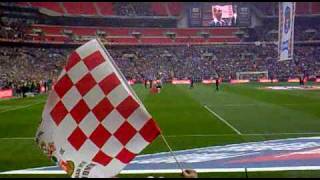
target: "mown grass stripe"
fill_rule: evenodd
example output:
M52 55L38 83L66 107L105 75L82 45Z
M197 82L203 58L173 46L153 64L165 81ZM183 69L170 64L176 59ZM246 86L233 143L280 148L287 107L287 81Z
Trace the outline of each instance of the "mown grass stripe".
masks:
M11 111L15 111L16 110L28 108L35 105L40 104L45 102L46 101L41 101L39 102L33 103L28 105L16 107L17 108L13 108L2 111L0 111L0 114Z

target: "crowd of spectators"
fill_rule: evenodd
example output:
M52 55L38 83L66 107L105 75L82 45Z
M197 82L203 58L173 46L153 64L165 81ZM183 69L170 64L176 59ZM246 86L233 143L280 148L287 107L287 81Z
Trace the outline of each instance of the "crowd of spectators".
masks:
M107 48L127 79L134 79L142 81L144 79L152 79L161 74L164 80L169 80L174 78L183 79L192 77L197 80L214 78L219 76L225 79L236 78L236 72L255 71L268 71L270 76L280 79L286 79L292 77L297 77L300 73L316 76L320 75L320 48L316 46L301 46L295 45L294 52L294 61L277 62L277 48L276 44L260 45L250 44L252 45L215 45L179 46L137 46L133 47L117 46ZM0 46L0 88L13 88L17 89L24 86L34 90L36 86L50 83L57 78L66 60L72 49L64 48L11 47L7 46ZM0 38L9 39L26 39L25 34L31 22L23 19L0 17ZM318 22L318 18L312 18L307 21L297 20L295 26L295 41L310 40L320 40L320 26ZM142 15L151 15L152 13L148 11L150 3L133 3L117 2L114 6L119 15L129 16ZM254 35L256 39L250 41L276 41L278 37L276 33L268 33L273 30L277 31L277 21L270 20L264 23L262 27L255 28ZM305 33L305 30L315 29L315 33ZM206 56L206 54L212 54L212 56ZM249 32L249 37L252 36Z
M1 17L0 20L0 38L7 39L24 39L25 37L25 35L30 23L25 19L13 18L8 19L10 18Z
M133 2L114 2L113 5L114 11L116 15L125 16L152 16L154 15L150 9L150 3L148 2L141 2L137 3Z
M18 47L0 47L0 89L13 89L15 94L19 95L19 94L23 95L27 92L40 93L41 87L45 87L45 91L50 88L53 80L60 72L61 68L65 62L65 58L68 52L62 49L42 48Z
M277 46L273 44L267 45L207 45L191 46L153 47L149 46L145 47L108 47L111 55L127 79L135 79L139 81L156 78L160 75L164 80L193 78L196 80L209 79L219 76L225 80L236 79L236 72L259 71L268 71L270 77L284 80L297 77L301 74L312 76L316 76L320 75L320 47L314 46L296 46L294 60L281 62L277 62ZM55 81L66 62L67 57L73 49L51 48L19 47L9 47L0 47L0 87L17 87L21 84L43 83L49 81Z
M294 30L294 40L297 41L319 40L320 40L320 24L318 23L320 19L318 18L314 18L312 19L302 19L296 20ZM257 36L257 40L262 41L277 41L278 39L278 22L277 18L272 20L264 21L263 26L259 26L254 29L256 31L254 32Z

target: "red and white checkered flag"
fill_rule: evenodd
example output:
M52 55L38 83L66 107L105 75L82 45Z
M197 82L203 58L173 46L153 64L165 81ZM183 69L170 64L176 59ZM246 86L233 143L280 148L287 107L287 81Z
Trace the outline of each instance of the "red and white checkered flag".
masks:
M160 130L157 125L121 74L114 63L106 49L96 40L92 40L77 49L70 55L66 65L49 95L42 117L42 121L35 139L45 153L56 162L73 177L112 177L116 175L138 154L160 134Z

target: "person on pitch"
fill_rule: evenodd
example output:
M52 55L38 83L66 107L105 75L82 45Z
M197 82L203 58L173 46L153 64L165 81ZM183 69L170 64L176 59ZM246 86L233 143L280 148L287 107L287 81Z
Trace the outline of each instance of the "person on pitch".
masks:
M144 86L146 90L147 88L148 80L146 79L144 79Z
M190 77L190 87L188 88L192 89L194 86L194 81L193 77Z
M220 83L219 80L219 76L217 76L215 80L216 87L216 91L219 91L219 87Z

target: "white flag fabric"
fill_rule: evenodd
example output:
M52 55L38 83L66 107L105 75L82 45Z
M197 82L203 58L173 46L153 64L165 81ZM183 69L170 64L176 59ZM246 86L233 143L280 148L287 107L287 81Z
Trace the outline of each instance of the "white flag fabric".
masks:
M295 9L295 2L280 2L279 5L279 28L278 35L279 33L278 46L278 55L279 61L288 60L293 59L294 36L294 29Z
M78 178L89 177L99 177L103 178L112 177L116 175L138 154L160 134L160 130L157 125L133 91L114 63L111 57L107 51L99 41L94 39L88 42L77 49L69 56L67 63L50 93L42 115L42 121L36 135L36 141L46 155L53 160L72 177Z

